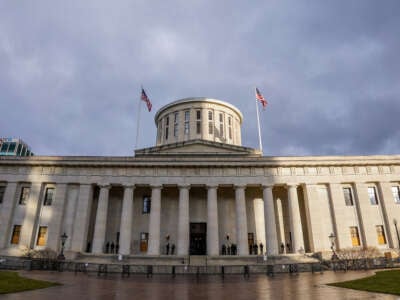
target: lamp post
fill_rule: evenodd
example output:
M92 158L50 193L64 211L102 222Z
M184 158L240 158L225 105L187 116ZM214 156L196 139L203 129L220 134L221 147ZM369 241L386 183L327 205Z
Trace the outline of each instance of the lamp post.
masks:
M398 247L400 252L400 238L397 226L397 221L394 217L393 222L395 227L398 243Z
M57 258L60 260L65 260L64 251L65 243L68 237L66 233L64 232L62 236L61 234L61 251Z
M329 235L329 239L331 244L332 256L331 260L332 258L332 260L337 258L337 256L335 252L335 247L336 237L333 232Z

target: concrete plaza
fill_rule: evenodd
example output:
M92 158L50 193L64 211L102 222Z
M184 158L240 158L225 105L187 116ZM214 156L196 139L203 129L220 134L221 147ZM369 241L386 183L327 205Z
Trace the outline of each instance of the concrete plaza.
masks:
M228 275L223 278L217 275L178 275L174 278L169 275L155 275L149 279L144 275L132 275L127 279L115 274L104 277L97 277L95 273L87 275L80 273L76 275L71 272L22 271L20 275L32 278L58 282L63 285L45 289L4 295L0 298L6 300L12 300L27 299L31 300L62 299L178 299L244 299L248 300L263 299L390 299L400 299L396 296L364 292L332 287L325 285L332 282L343 281L373 275L374 271L326 272L322 274L302 273L298 275L280 274L274 277L268 277L264 275L250 275L249 279L244 279L242 275Z

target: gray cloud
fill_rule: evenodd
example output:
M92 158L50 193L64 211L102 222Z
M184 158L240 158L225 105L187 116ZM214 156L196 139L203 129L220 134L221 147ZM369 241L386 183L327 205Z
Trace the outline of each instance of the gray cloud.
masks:
M255 121L254 84L259 87L271 105L261 114L265 155L389 154L400 152L400 128L397 123L400 107L398 82L400 75L399 51L400 21L397 16L400 8L398 1L334 1L328 2L256 1L250 5L243 2L221 1L149 1L120 1L116 4L98 1L41 2L18 4L12 1L3 1L0 6L0 135L21 137L31 145L35 153L46 155L132 155L134 146L140 85L144 84L155 110L176 99L194 96L206 96L227 101L237 106L244 113L243 145L258 147L257 130ZM155 142L154 112L148 114L142 105L140 147L152 146Z

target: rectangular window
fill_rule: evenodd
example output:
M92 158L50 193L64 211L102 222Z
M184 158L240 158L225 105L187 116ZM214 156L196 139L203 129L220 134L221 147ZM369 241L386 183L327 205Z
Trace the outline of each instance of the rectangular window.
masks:
M168 140L169 130L169 119L168 115L165 119L165 140Z
M54 193L54 188L46 188L45 197L43 205L45 206L49 206L52 205Z
M159 122L158 127L158 141L161 142L162 132L162 126L161 122Z
M11 142L13 143L10 143L8 151L9 153L13 153L14 152L16 147L16 143L15 142Z
M151 209L151 197L147 196L143 196L143 206L142 213L145 214L149 214Z
M209 134L212 135L213 133L213 123L211 122L209 122Z
M40 226L39 229L37 239L36 245L39 246L44 246L46 245L47 233L47 227L45 226Z
M30 191L30 188L28 187L22 187L19 201L19 205L26 205L26 203L28 199Z
M393 186L392 188L392 192L394 200L396 204L400 204L400 187L398 186Z
M176 112L174 114L174 137L177 137L178 135L178 129L179 121L178 123L179 118L179 114L180 113Z
M12 234L10 243L13 244L19 244L21 230L22 226L20 225L14 225Z
M18 144L18 146L16 154L19 156L21 155L22 148L22 144Z
M190 126L189 128L190 122L190 111L185 111L184 114L185 119L184 128L184 133L185 135L189 135L189 130Z
M352 192L351 188L343 188L343 192L345 200L345 201L346 206L353 206L354 204L353 199Z
M220 137L222 138L224 135L224 128L223 119L223 115L221 112L219 115L220 129L219 127L220 131Z
M3 201L3 200L5 192L6 187L4 186L0 186L0 205Z
M201 122L197 121L199 122L196 122L196 132L197 134L201 134Z
M213 113L212 111L208 111L208 121L209 119L208 129L209 135L212 135L213 133L214 124L213 123Z
M197 134L201 134L201 112L202 111L198 110L196 112L196 132Z
M377 225L376 227L378 242L379 245L385 245L386 243L386 239L383 225Z
M7 152L8 147L9 145L9 143L4 142L1 147L0 153L1 152Z
M378 199L376 194L376 190L375 187L368 187L368 193L371 205L378 205Z
M358 246L360 246L360 241L358 229L357 227L350 227L350 231L351 235L352 245L353 247Z
M147 252L148 246L148 233L146 232L141 232L140 235L140 252Z
M228 130L229 138L231 141L232 137L232 120L230 116L228 118Z

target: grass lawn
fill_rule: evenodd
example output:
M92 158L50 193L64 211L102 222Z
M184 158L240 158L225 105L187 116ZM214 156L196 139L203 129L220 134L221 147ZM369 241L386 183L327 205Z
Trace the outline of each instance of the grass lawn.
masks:
M37 280L21 277L17 272L5 271L0 271L0 294L13 293L23 291L38 289L45 288L57 285L60 285L57 283Z
M355 280L344 282L332 283L328 285L359 290L382 293L400 295L400 270L389 270L387 271L379 271L373 276Z

